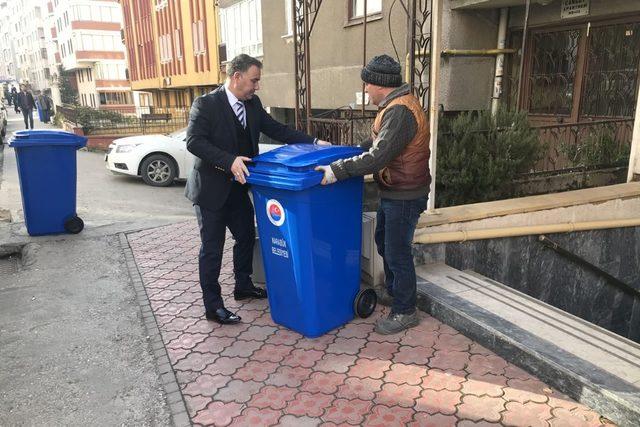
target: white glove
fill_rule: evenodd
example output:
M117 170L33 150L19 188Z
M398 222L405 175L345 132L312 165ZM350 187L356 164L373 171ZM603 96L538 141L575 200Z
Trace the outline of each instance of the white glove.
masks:
M332 143L328 141L317 139L316 141L316 145L323 146L328 146L332 145Z
M317 166L314 170L323 172L324 176L321 182L322 185L327 185L335 183L337 180L330 166Z

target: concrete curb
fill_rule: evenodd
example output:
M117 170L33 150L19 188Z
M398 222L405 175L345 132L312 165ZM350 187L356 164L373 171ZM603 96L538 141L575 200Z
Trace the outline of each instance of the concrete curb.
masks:
M137 266L130 246L125 233L118 233L121 248L124 254L128 272L136 294L136 298L141 310L142 318L148 338L150 349L155 359L157 371L164 389L166 401L173 423L177 427L188 427L193 426L183 397L169 358L144 287L143 281Z

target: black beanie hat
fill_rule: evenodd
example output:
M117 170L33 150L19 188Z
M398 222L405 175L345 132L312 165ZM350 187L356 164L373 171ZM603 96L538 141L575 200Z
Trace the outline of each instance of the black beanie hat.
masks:
M376 56L361 70L361 78L364 82L383 87L397 87L402 84L401 69L400 64L388 55L379 55L381 56Z

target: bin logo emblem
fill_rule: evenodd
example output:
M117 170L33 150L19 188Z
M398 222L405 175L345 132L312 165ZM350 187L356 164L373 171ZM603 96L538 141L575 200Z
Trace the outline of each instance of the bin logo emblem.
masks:
M274 225L279 227L284 223L285 219L285 212L282 206L278 201L274 199L270 199L266 205L266 210L267 216L270 222Z

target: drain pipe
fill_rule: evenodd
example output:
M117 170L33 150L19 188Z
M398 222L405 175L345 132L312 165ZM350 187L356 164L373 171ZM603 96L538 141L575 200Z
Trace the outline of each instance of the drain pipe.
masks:
M574 222L533 226L501 228L433 233L429 233L428 229L424 229L417 230L414 239L414 243L425 244L456 242L463 242L471 240L477 240L545 234L570 232L640 226L640 218L625 219L583 222Z
M496 57L494 78L493 93L491 105L491 113L494 118L498 111L500 98L502 94L505 54L498 54ZM497 50L505 49L506 45L506 40L508 20L509 8L505 7L500 9L500 16L498 30Z
M640 95L637 101L632 139L628 171L627 182L631 182L635 180L640 180ZM640 93L640 82L638 88L636 94Z
M518 77L518 87L516 103L516 109L520 111L521 102L522 90L524 85L523 78L525 57L525 50L527 42L527 35L529 18L530 6L530 0L526 0L525 13L523 32L522 38L521 53L520 63Z

